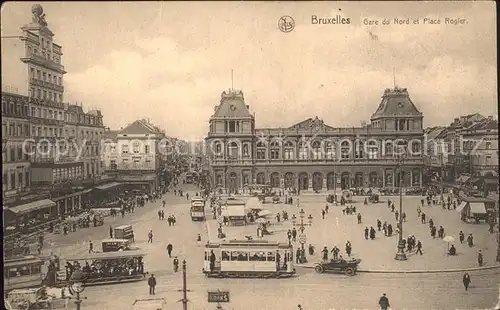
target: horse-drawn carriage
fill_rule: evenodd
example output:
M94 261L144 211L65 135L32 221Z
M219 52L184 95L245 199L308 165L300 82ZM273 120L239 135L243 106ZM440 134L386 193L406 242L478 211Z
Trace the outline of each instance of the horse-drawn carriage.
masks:
M332 259L328 262L321 262L315 264L315 271L318 273L330 272L337 273L343 273L349 276L353 276L356 274L358 266L362 259L351 259L347 260L343 259L338 259L336 260Z

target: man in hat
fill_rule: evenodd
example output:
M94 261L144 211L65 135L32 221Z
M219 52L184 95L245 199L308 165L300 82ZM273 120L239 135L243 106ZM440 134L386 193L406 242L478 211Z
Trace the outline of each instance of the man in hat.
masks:
M383 293L379 300L380 309L383 310L387 310L390 306L388 298L386 297L386 293Z

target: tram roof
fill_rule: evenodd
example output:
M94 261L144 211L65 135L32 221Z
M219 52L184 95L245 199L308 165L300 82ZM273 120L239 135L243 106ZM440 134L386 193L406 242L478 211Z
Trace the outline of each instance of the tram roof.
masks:
M107 252L101 253L94 253L81 255L72 257L70 256L63 258L67 261L71 261L92 260L108 260L124 258L142 257L147 256L145 252L141 250L128 250L126 251Z
M25 257L21 259L8 260L4 261L4 267L10 267L26 265L38 263L41 264L43 264L43 260L38 257L32 256L30 257Z
M278 247L282 248L285 247L287 248L291 246L286 243L281 243L277 241L259 240L226 240L228 241L216 242L210 242L206 244L207 249L208 248L231 247Z

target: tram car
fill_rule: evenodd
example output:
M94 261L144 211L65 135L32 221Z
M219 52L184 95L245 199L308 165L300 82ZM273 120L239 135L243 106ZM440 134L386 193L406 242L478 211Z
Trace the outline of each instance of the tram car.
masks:
M294 276L296 272L294 267L293 254L293 246L286 243L281 243L274 241L258 240L260 241L248 240L231 240L218 243L214 242L208 242L205 247L205 255L203 272L207 277L230 278L282 278Z

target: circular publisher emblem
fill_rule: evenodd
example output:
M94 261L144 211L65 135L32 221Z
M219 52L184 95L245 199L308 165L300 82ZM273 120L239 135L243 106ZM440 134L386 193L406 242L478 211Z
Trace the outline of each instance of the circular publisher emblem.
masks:
M279 19L278 24L278 28L283 32L287 33L292 31L295 27L295 22L293 18L289 16L283 16Z

